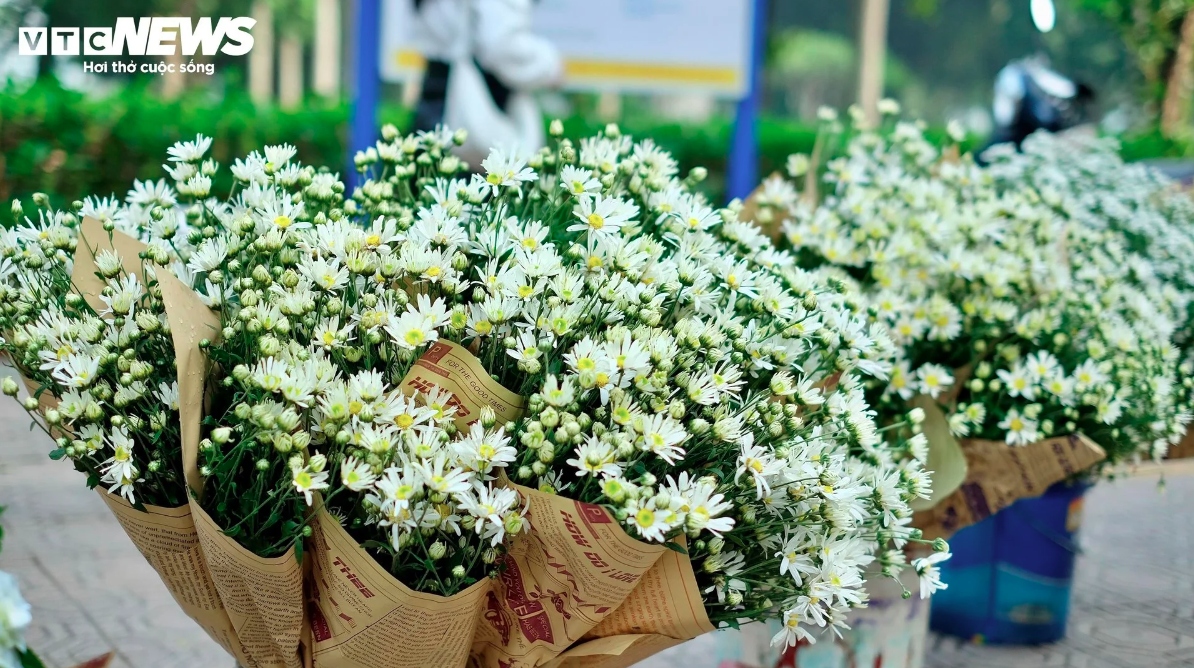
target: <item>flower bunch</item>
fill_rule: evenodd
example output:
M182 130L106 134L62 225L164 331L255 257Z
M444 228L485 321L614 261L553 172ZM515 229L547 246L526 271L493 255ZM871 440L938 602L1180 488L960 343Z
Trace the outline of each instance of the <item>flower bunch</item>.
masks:
M1062 216L1080 224L1083 229L1108 233L1130 253L1124 256L1133 263L1130 276L1144 287L1156 285L1161 291L1151 297L1157 302L1168 305L1179 326L1177 337L1184 344L1189 337L1188 325L1194 305L1194 270L1186 260L1194 253L1194 201L1165 175L1143 164L1127 164L1119 155L1115 139L1090 136L1060 137L1046 133L1038 133L1027 140L1018 154L1001 145L988 152L991 174L1002 188L1028 187L1034 190L1045 204Z
M185 217L165 183L138 182L123 205L112 199L77 201L70 212L53 210L44 196L35 196L36 218L26 216L20 201L13 201L14 225L0 232L0 351L9 358L25 380L32 395L23 404L31 412L44 408L44 426L56 440L55 459L69 458L77 469L88 474L88 486L102 485L133 502L176 507L186 502L180 466L178 430L178 394L170 332L157 287L156 271L170 272L178 263ZM146 239L155 234L142 257L123 257L114 248L86 249L89 276L74 276L74 259L80 242L79 224L83 215L101 219L106 230L120 229ZM16 398L20 388L12 378L3 380L3 393ZM92 299L85 298L77 283L84 280L97 285Z
M504 426L517 450L508 468L514 481L609 508L634 537L673 544L684 535L714 621L784 616L787 641L808 636L806 628L843 625L845 611L862 602L863 567L877 560L891 573L904 563L898 548L910 537L908 501L929 492L928 476L914 460L901 465L878 433L863 395L862 378L886 376L893 348L883 326L872 326L839 283L818 281L731 210L716 210L691 188L704 176L700 169L680 179L673 159L649 141L636 143L613 127L576 145L565 139L526 160L496 151L482 165L485 174L457 180L443 178L448 135L395 138L359 160L374 175L353 197L368 216L397 215L401 233L419 243L399 251L402 281L428 297L427 305L392 315L387 333L400 350L439 337L469 346L495 380L528 398L527 415Z
M876 386L874 399L882 412L899 416L914 395L928 395L946 407L953 434L1023 445L1056 435L1082 432L1104 446L1113 462L1142 451L1156 455L1181 436L1189 419L1188 400L1178 389L1174 317L1187 303L1171 285L1147 270L1148 260L1126 246L1122 234L1105 225L1102 231L1060 205L1057 198L1009 176L1011 168L985 170L968 158L947 159L924 138L918 125L899 122L887 132L862 132L850 140L844 154L827 163L820 182L827 189L823 202L799 196L794 185L777 176L765 183L758 199L760 208L781 222L785 238L806 268L844 279L864 292L873 320L888 325L902 353L889 383Z
M917 538L908 503L931 492L923 467L923 437L885 438L865 397L867 383L887 379L897 348L843 280L807 272L731 209L715 209L694 189L704 170L681 177L672 158L649 141L635 142L612 127L577 144L556 136L551 147L526 158L495 150L472 176L449 149L463 137L443 130L404 137L388 126L376 146L356 156L362 183L350 193L333 173L296 163L292 146L267 147L233 163L234 190L223 200L209 193L218 165L204 157L211 141L201 137L171 148L170 183L139 184L125 203L90 199L79 210L146 240L144 277L113 273L101 296L119 306L111 318L83 314L84 301L68 287L75 214L62 215L61 249L37 232L24 233L8 257L55 251L59 270L28 264L6 275L14 282L57 276L40 305L62 303L71 335L15 350L29 361L48 348L70 359L61 342L88 341L113 393L96 401L108 425L152 427L150 406L114 401L118 388L174 372L167 333L151 271L172 270L219 316L219 335L199 342L210 360L208 398L198 455L202 507L225 533L256 555L270 557L303 547L315 516L337 522L397 579L417 590L448 596L500 571L505 547L530 526L513 482L605 507L632 536L688 554L713 622L783 617L785 629L776 639L794 643L816 628L842 628L848 610L865 602L865 568L893 575L904 567L903 546ZM437 344L465 350L491 382L524 399L525 410L501 415L489 407L465 416L459 398L435 386L412 387L403 380ZM938 555L922 563L924 593L940 586L933 574ZM152 368L134 365L149 345L159 345ZM177 449L177 424L173 433L144 441ZM181 475L171 467L171 489L186 501ZM888 419L890 429L907 427L910 417ZM100 252L96 264L122 265ZM131 320L142 329L121 339Z

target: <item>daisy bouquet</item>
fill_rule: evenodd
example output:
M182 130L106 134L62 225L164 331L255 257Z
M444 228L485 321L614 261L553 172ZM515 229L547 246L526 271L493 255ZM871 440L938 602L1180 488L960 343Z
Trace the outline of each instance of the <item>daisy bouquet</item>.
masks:
M220 342L205 344L234 400L199 448L207 485L226 470L230 481L252 476L290 507L289 515L228 503L251 512L218 523L245 526L264 518L261 545L277 550L313 532L292 500L323 494L322 528L342 529L405 587L442 596L470 596L495 575L507 606L524 594L514 572L537 566L518 538L526 530L545 532L535 499L552 496L599 509L655 558L637 565L650 570L669 546L683 557L702 608L691 627L783 616L790 641L814 628L843 623L844 612L861 601L862 568L878 558L895 571L898 552L885 550L910 539L908 501L928 491L928 477L915 462L897 465L878 436L860 379L886 374L891 347L882 328L871 327L840 287L816 281L730 212L714 210L690 189L701 173L678 179L672 159L648 142L637 144L613 130L575 145L565 140L526 161L494 152L472 179L456 177L463 167L448 151L454 136L444 132L402 137L388 127L377 147L357 157L368 178L346 201L311 209L305 199L259 200L198 246L190 266L222 295ZM511 625L498 609L472 650L486 656L545 642L555 654L594 629L616 606L586 604L584 583L569 582L572 592L548 592L564 618L583 611L574 624L538 632ZM411 376L446 354L480 369L476 382L506 400L477 407L449 388L453 379ZM611 573L628 587L612 593L625 599L643 573Z
M80 203L70 212L50 210L44 197L36 197L36 219L25 215L21 202L13 201L14 225L0 232L0 249L4 270L0 285L4 305L0 310L0 350L20 373L30 394L23 401L29 411L45 409L40 426L55 438L54 459L69 459L78 470L87 474L89 487L101 485L131 502L175 507L186 503L178 447L178 393L169 331L154 272L166 270L179 258L168 242L177 232L177 218L167 216L153 184L139 184L129 195L128 216L158 209L158 243L148 248L145 257L122 256L110 248L80 247L79 226L82 217L95 213L96 202ZM3 392L16 398L21 388L12 378L5 378ZM136 234L134 219L122 217L120 223ZM84 266L75 271L77 256ZM109 229L117 223L108 217Z
M930 492L928 475L897 438L884 439L864 395L867 381L887 377L896 348L842 280L812 275L729 210L716 210L691 188L704 172L678 177L673 159L648 141L636 143L612 129L576 144L566 140L525 159L495 151L472 177L448 149L462 137L443 131L403 137L387 126L377 146L357 156L363 183L349 193L334 174L295 163L293 147L270 147L234 162L235 190L225 199L212 198L205 138L172 149L169 182L138 184L126 202L87 200L69 214L46 213L5 257L54 254L60 268L53 298L66 307L67 342L97 338L79 325L144 328L94 353L114 399L91 395L102 416L46 414L48 427L85 456L89 442L73 436L93 422L147 425L155 412L178 409L169 437L146 438L172 475L165 504L113 509L185 609L247 666L464 665L569 665L602 657L600 665L624 665L695 634L742 620L782 618L778 641L795 642L822 628L841 628L848 610L865 602L864 567L893 574L903 568L902 546L917 537L908 503ZM115 405L116 390L172 370L171 402ZM108 285L109 250L142 290ZM88 249L104 284L80 288L81 248ZM66 361L74 347L16 349L29 372L43 349ZM149 372L123 351L156 340ZM6 275L14 282L53 274L32 263ZM103 476L110 435L87 461ZM937 586L933 558L924 563L923 594ZM178 580L178 571L201 574L199 587ZM52 368L42 382L77 378ZM402 638L404 654L396 657L388 639ZM58 220L63 240L45 233ZM911 418L888 418L894 432ZM65 402L70 386L52 388Z
M1025 142L1022 152L1018 154L999 146L989 153L990 171L1001 187L1010 188L1028 186L1038 194L1044 203L1062 216L1075 221L1088 230L1114 233L1134 263L1131 273L1143 276L1143 282L1159 279L1162 292L1153 298L1167 303L1177 313L1179 329L1176 336L1184 345L1189 336L1187 325L1194 296L1194 275L1186 260L1194 251L1194 201L1169 178L1146 165L1125 163L1118 153L1118 146L1114 139L1082 136L1060 136L1040 132Z
M212 231L193 224L212 220L203 212L227 206L209 197L210 177L219 166L203 157L212 140L202 137L172 147L165 170L173 180L136 182L123 202L112 198L89 198L63 211L52 210L44 196L35 196L36 222L14 201L16 225L2 233L6 308L2 328L4 352L18 369L30 394L22 403L57 442L52 458L69 458L87 477L87 485L107 489L102 497L129 536L155 568L180 605L244 665L293 665L275 656L287 651L274 649L275 641L245 640L259 629L247 627L243 619L258 617L251 609L229 610L234 592L211 574L229 559L211 559L217 548L203 549L195 518L211 520L199 510L203 484L185 447L188 423L197 421L197 407L180 404L179 379L195 377L177 355L178 336L168 315L163 290L190 295L195 309L206 312L221 296L207 285L192 286L193 273L186 267L195 243ZM297 647L301 624L301 570L294 559L287 572L299 608L291 645ZM4 393L16 397L21 389L10 379L3 384ZM208 539L230 542L215 526L208 526ZM248 597L250 607L262 605Z
M929 397L945 411L949 435L1024 446L1057 436L1081 433L1105 447L1110 462L1158 452L1183 434L1189 411L1177 377L1174 317L1186 306L1179 290L1147 269L1149 261L1128 245L1123 234L1107 225L1094 229L1051 194L1011 176L1012 168L983 169L968 158L944 159L913 123L889 123L886 132L862 132L848 141L844 154L828 162L815 182L823 200L800 196L794 183L775 176L760 188L756 204L782 222L784 237L805 268L846 280L861 291L874 320L887 325L901 353L889 382L872 384L872 399L881 414L899 415L915 397ZM796 179L809 162L793 158Z

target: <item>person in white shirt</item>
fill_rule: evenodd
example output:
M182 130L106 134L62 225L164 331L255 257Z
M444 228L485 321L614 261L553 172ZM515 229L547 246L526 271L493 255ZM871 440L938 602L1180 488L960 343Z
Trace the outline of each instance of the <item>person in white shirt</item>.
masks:
M415 115L414 130L433 130L437 125L466 130L469 137L456 153L474 167L496 146L526 156L544 146L544 119L532 95L536 90L558 86L564 74L560 52L551 42L533 33L531 23L534 0L415 0L417 46L427 59L422 92Z

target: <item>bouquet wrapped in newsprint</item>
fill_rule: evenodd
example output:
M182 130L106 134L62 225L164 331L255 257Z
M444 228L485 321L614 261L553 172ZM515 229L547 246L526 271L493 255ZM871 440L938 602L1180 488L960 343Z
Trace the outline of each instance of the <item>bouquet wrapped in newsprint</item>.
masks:
M1159 458L1182 437L1191 418L1189 365L1181 365L1179 344L1194 296L1158 244L1121 221L1141 211L1140 226L1163 227L1168 214L1144 204L1164 195L1159 181L1151 190L1139 184L1152 178L1139 167L1132 187L1100 188L1097 183L1125 178L1107 157L1108 147L1087 141L1034 136L1023 155L1004 148L990 152L991 167L981 167L949 141L943 151L927 140L919 124L895 120L896 106L889 105L883 128L846 135L831 111L824 114L825 130L817 144L818 155L792 155L787 174L770 176L756 191L741 215L773 233L803 268L826 280L838 279L855 290L874 324L886 326L898 350L889 381L868 380L868 397L882 425L902 420L910 407L924 411L924 458L934 473L934 498L916 501L917 524L930 536L941 536L978 521L1021 498L1040 495L1051 484L1142 458ZM1188 233L1172 236L1176 248L1188 243Z
M363 184L349 193L336 174L297 163L293 146L264 147L229 166L236 185L223 199L210 192L221 167L206 156L211 139L180 143L169 151L168 180L137 182L124 199L91 198L58 212L39 197L0 238L1 344L33 394L25 402L56 442L52 457L69 460L99 493L186 612L246 667L624 666L701 633L749 620L779 619L778 644L842 630L850 609L865 605L864 572L895 575L906 567L903 547L920 539L909 504L932 493L929 475L898 436L918 415L892 420L882 435L864 395L865 382L888 378L895 350L886 327L873 323L843 283L815 278L732 211L713 209L694 188L703 170L679 178L674 160L648 141L636 143L613 127L578 144L555 136L551 147L526 158L495 151L473 175L448 149L464 137L445 131L403 137L389 126L376 146L356 157ZM931 557L921 564L923 594L939 585Z

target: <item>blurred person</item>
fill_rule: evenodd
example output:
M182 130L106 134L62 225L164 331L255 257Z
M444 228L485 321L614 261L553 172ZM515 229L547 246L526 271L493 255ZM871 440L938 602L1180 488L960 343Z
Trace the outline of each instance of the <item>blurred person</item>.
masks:
M526 156L544 146L543 117L531 94L536 90L557 87L563 80L563 66L560 52L551 42L531 31L533 0L415 0L417 46L427 59L420 100L416 108L414 130L432 130L438 125L467 130L468 138L456 153L475 169L494 146Z
M1078 83L1052 70L1039 57L1010 62L997 76L994 92L993 115L996 128L985 149L997 144L1012 143L1019 149L1026 138L1038 129L1056 133L1087 122L1095 91L1085 84Z

